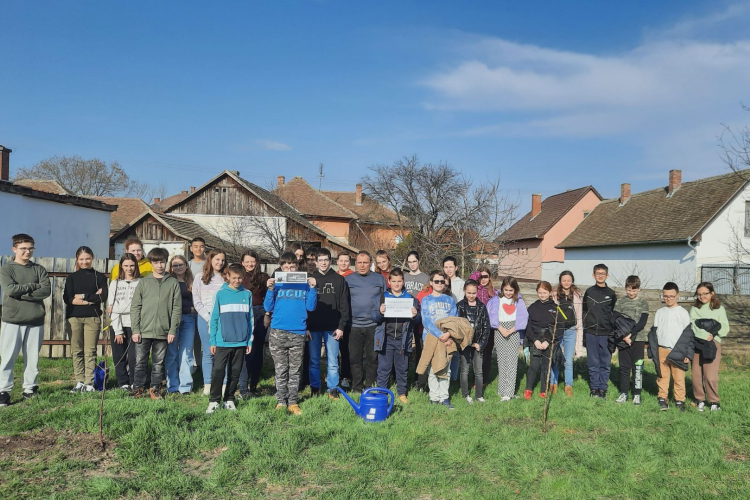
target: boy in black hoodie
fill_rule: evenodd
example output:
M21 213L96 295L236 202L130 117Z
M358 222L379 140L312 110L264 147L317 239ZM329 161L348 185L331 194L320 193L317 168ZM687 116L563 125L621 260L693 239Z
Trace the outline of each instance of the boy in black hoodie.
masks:
M616 293L605 284L608 276L608 267L603 264L597 264L593 270L595 285L587 289L583 298L583 308L584 344L587 350L587 362L589 374L590 397L606 398L607 384L610 372L611 354L608 343L613 331L613 312L616 301Z
M321 343L325 344L327 360L327 374L326 381L329 399L338 399L338 395L330 390L337 387L339 382L339 369L338 364L339 342L342 338L350 317L349 296L348 287L345 279L331 268L331 252L325 248L320 248L317 252L316 263L317 269L313 274L317 284L318 301L315 310L309 313L307 325L309 329L311 338L308 343L309 355L309 376L312 395L319 394L321 385L320 374L320 365Z
M536 286L538 300L528 307L529 320L526 331L530 352L530 363L527 371L526 386L524 393L524 399L529 400L538 375L541 369L541 377L539 397L546 397L547 383L549 379L549 356L553 355L552 336L552 331L554 327L557 309L557 305L551 298L552 287L549 282L543 281ZM556 343L559 351L559 339Z

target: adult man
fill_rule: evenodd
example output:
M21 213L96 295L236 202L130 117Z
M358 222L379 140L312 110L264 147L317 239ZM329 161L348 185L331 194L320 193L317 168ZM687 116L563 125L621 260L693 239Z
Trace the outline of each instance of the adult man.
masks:
M378 311L380 297L387 289L387 285L381 274L371 272L370 268L372 260L371 255L366 251L361 251L356 255L355 266L356 273L348 275L345 279L350 291L351 321L352 325L349 343L349 348L352 378L352 390L359 392L363 390L363 377L368 388L376 382L377 370L377 360L374 348L374 337L377 324L374 320L375 315Z
M408 272L404 277L404 288L406 292L416 298L417 295L429 281L429 276L419 269L420 261L419 253L413 249L407 255L406 261Z
M326 385L328 389L328 395L330 399L338 399L336 394L329 391L338 386L339 380L338 358L339 348L339 342L343 337L345 328L349 320L350 313L348 287L344 278L333 270L331 266L331 252L325 248L320 248L317 252L317 270L313 273L317 286L318 299L316 309L308 314L307 326L310 332L311 338L308 343L309 357L309 376L312 394L318 395L321 387L320 366L321 344L325 345L327 360L327 370Z
M143 245L140 239L132 237L126 240L124 244L125 253L130 253L134 255L138 261L138 265L141 278L151 274L152 272L152 267L150 262L144 255ZM117 262L113 267L110 273L110 281L116 280L119 275L119 265Z
M450 280L451 284L451 292L456 303L464 298L463 288L465 281L456 275L457 267L457 261L455 257L451 256L446 256L442 262L444 271Z
M192 259L189 262L191 271L194 277L202 274L205 261L205 240L200 237L195 237L190 242L189 250L192 255Z

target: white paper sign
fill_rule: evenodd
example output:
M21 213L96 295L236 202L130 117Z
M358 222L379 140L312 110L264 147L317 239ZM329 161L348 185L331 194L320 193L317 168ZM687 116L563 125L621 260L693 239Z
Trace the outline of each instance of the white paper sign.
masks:
M307 284L307 273L303 272L276 272L274 278L275 276L275 284L279 285L292 284Z
M387 297L384 299L385 309L384 317L389 318L411 318L412 316L413 298L410 297L406 298L389 298Z

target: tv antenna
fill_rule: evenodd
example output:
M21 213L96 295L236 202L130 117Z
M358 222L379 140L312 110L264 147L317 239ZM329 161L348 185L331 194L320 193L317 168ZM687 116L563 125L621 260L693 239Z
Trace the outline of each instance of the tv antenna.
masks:
M319 165L319 171L318 175L319 181L319 191L323 190L322 189L322 180L325 176L325 174L323 172L323 165L321 162Z

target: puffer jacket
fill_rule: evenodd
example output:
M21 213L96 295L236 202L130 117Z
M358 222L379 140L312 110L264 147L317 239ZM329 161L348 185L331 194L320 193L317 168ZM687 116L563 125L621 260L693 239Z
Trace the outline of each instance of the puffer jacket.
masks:
M457 315L463 318L467 318L473 326L473 337L469 345L478 344L481 352L484 349L490 334L491 329L489 316L486 307L481 301L477 300L476 311L476 318L469 318L470 308L466 300L466 298L457 303Z
M692 330L692 326L688 325L683 331L679 339L672 350L667 356L666 360L670 362L683 371L687 371L688 366L684 361L685 358L692 359L695 350L694 343L694 334ZM657 376L661 378L660 365L658 359L658 350L657 327L652 327L649 332L648 337L648 357L654 361Z

